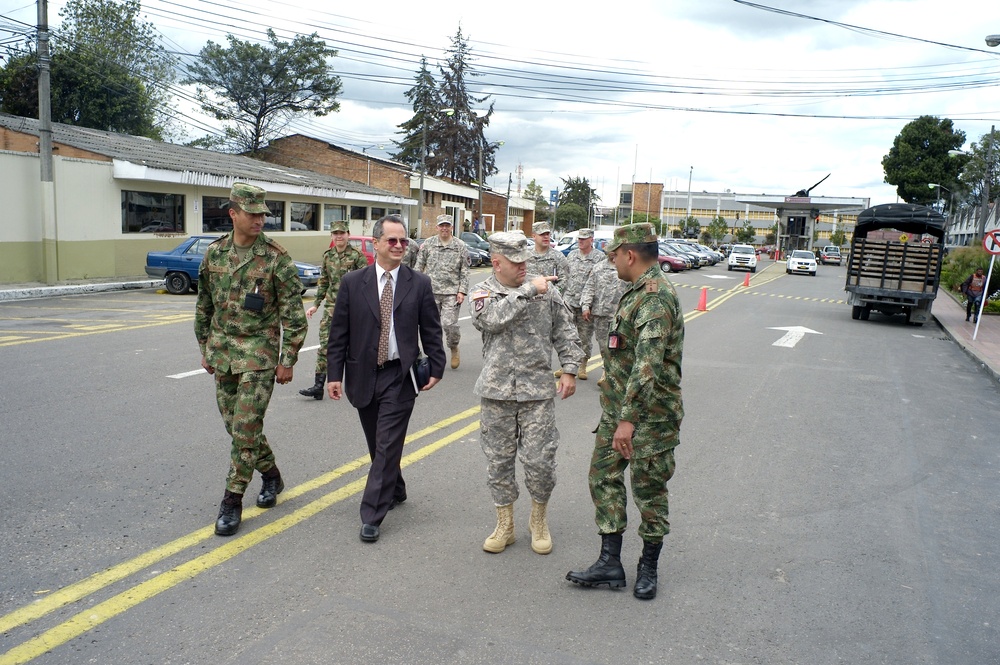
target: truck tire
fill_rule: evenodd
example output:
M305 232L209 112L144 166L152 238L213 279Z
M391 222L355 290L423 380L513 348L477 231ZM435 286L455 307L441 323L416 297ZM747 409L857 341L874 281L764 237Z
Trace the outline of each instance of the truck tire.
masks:
M852 320L859 320L861 317L862 306L856 305L852 307Z
M871 312L870 306L864 305L860 314L860 319L866 321L868 320Z

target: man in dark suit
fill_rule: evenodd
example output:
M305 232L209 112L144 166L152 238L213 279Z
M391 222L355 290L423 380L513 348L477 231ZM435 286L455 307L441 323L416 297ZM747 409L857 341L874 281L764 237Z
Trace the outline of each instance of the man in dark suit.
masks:
M339 292L328 339L328 395L338 401L343 393L358 411L372 461L360 509L362 524L360 535L362 541L373 542L379 539L379 527L388 510L407 499L406 487L400 472L400 463L405 435L416 397L415 376L411 369L422 347L429 360L431 378L419 390L430 390L443 376L446 358L442 342L442 328L429 277L401 264L409 240L401 216L390 215L377 221L372 230L376 255L376 262L366 268L345 274Z

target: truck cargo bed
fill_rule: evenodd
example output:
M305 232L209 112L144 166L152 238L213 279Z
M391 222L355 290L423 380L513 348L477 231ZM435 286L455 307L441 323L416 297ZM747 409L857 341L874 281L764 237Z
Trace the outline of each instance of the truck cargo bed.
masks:
M924 298L935 298L943 252L940 244L907 243L863 238L855 238L852 246L847 269L846 289L850 291L900 291L920 295Z

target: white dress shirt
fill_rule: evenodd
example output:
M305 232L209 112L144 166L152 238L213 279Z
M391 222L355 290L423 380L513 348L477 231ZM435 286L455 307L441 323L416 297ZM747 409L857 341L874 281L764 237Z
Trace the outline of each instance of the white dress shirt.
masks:
M390 273L392 278L393 298L394 303L398 288L399 266L391 271L386 271L376 261L375 266L377 277L377 291L376 295L377 301L380 301L382 292L384 288L386 279L385 275ZM390 321L388 360L399 359L399 354L394 329L394 316Z

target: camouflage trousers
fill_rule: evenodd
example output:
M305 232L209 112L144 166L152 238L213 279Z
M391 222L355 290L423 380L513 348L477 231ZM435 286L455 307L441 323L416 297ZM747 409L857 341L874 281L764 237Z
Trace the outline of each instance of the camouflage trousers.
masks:
M441 295L435 294L434 297L438 309L448 348L452 349L459 347L460 337L460 331L458 323L460 305L457 301L457 295Z
M582 309L579 307L570 307L573 314L574 322L580 338L580 343L585 355L585 359L582 364L586 365L592 354L592 339L594 336L595 329L592 316L591 321L586 321L582 315Z
M603 360L606 365L608 356L608 349L607 347L610 328L613 318L612 316L596 316L592 315L591 319L593 324L594 334L598 342L599 349Z
M599 534L623 533L627 526L627 492L624 476L626 467L630 467L630 477L633 499L640 513L641 522L637 532L644 541L660 543L670 530L667 482L675 471L674 446L663 448L664 443L671 444L670 440L664 440L664 430L670 433L666 423L638 423L633 441L633 456L629 461L612 448L612 441L617 422L603 416L597 432L589 475L590 492L595 508L595 519ZM673 446L677 441L677 432L673 431Z
M255 469L263 474L275 466L275 458L263 432L263 421L275 383L275 369L232 374L216 371L216 394L218 406L228 432L232 438L231 451L231 463L226 483L226 489L233 493L244 494Z
M327 349L332 318L334 310L335 304L325 300L323 307L323 313L318 333L319 335L319 348L317 351L317 359L315 373L325 375L327 368Z
M488 462L488 476L487 483L496 506L510 505L520 496L515 476L515 457L520 460L524 469L526 488L533 499L543 503L548 501L556 482L556 463L555 458L559 436L555 423L554 399L520 402L509 400L494 400L481 398L481 445Z

